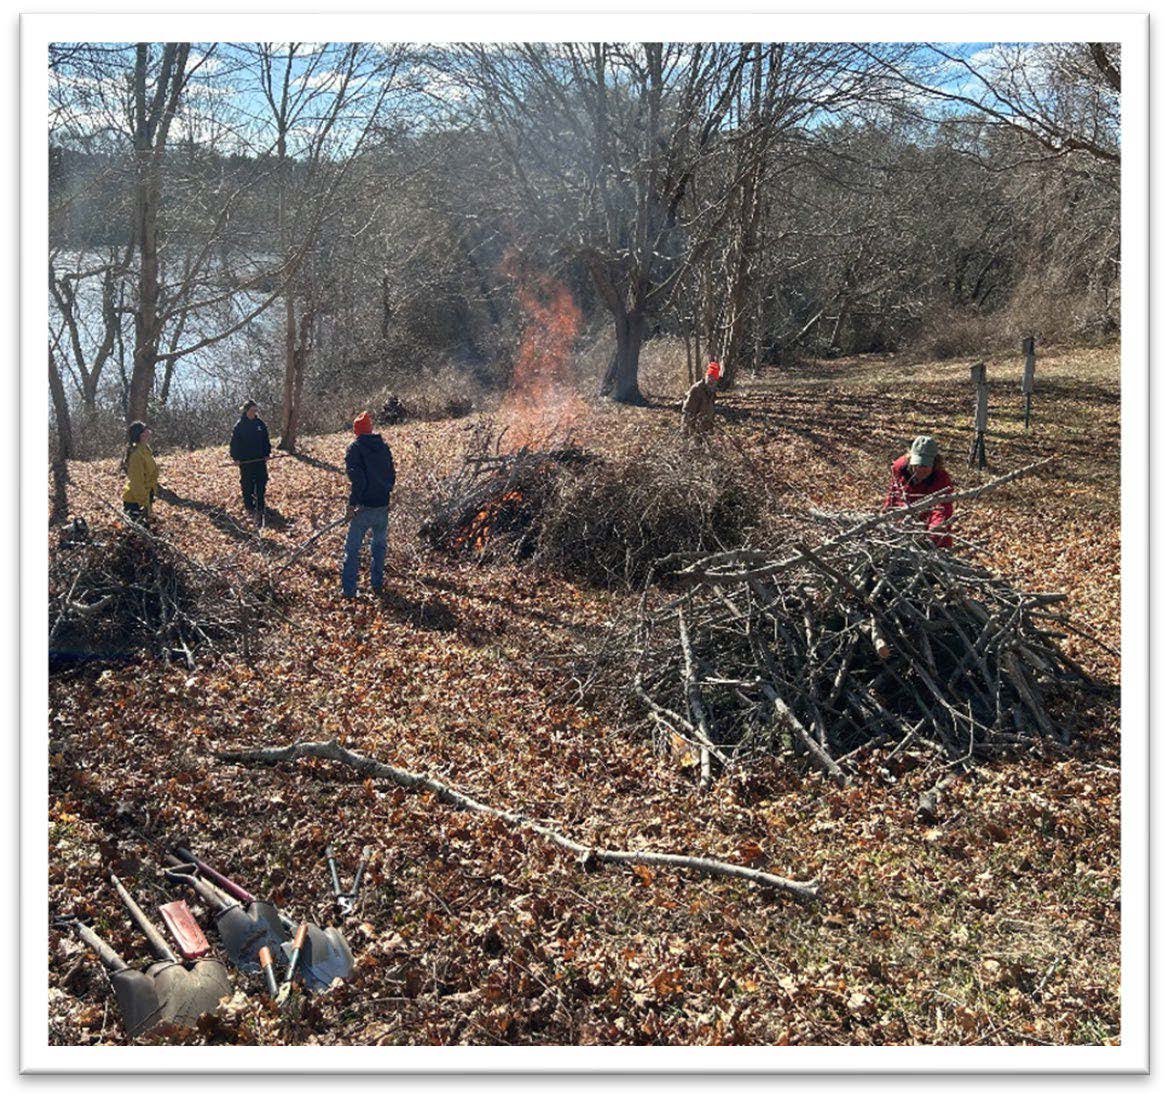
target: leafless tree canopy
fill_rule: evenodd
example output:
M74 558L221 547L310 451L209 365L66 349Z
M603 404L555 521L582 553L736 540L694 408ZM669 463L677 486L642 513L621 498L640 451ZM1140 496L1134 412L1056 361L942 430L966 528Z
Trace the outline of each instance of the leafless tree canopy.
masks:
M641 349L659 334L683 340L692 376L709 355L726 363L728 377L801 357L916 347L935 355L960 355L1033 335L1045 342L1114 335L1119 319L1120 48L1110 43L1017 43L978 48L949 44L591 42L429 46L310 43L55 44L50 51L49 153L51 194L49 371L59 450L89 453L107 447L124 420L152 416L176 443L199 443L246 391L269 405L287 450L304 430L330 426L375 394L429 381L464 395L485 392L509 379L521 320L519 286L531 272L568 288L600 358L588 365L595 387L622 403L642 400Z

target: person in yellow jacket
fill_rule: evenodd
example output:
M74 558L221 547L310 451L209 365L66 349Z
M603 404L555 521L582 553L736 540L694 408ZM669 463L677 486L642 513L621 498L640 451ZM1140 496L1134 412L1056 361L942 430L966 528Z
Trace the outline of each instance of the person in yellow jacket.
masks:
M159 483L158 468L149 446L149 441L152 435L151 429L141 422L133 422L128 429L128 448L124 462L127 480L123 495L124 510L131 519L141 520L150 514L155 493Z

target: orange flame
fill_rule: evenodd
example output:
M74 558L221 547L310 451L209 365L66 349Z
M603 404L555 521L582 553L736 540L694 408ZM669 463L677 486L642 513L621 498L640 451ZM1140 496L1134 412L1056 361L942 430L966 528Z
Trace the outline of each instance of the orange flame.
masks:
M495 532L495 526L509 505L522 503L524 496L518 489L512 489L493 499L466 525L455 539L453 544L456 549L463 549L469 545L478 553L483 553Z
M516 296L524 317L522 336L514 367L512 385L501 406L498 416L508 427L507 441L514 448L546 441L556 435L565 435L586 407L574 384L571 369L571 354L581 323L581 313L567 287L544 276L522 276L515 261L510 258L505 261L505 272L521 280Z

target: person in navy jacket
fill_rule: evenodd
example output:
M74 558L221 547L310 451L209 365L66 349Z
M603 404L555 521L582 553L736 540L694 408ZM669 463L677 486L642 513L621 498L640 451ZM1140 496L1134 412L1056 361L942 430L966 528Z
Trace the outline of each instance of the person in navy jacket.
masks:
M230 445L230 457L240 470L240 481L244 507L251 514L256 516L258 524L263 527L266 489L268 479L267 462L272 450L267 426L259 416L256 402L249 400L244 403L239 421L234 428Z
M392 453L380 434L374 433L372 418L368 412L363 412L353 423L355 438L346 450L345 463L350 485L348 516L350 523L346 540L342 574L342 589L345 597L354 598L357 589L361 548L367 531L371 536L370 583L375 594L382 591L387 545L388 513L389 500L396 478Z

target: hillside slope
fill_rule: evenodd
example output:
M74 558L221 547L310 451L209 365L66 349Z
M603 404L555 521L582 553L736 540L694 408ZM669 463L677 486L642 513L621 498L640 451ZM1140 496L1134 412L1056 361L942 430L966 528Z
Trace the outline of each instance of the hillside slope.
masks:
M388 428L398 467L385 598L340 599L338 530L286 569L285 556L342 509L346 434L306 440L303 455L273 463L268 499L277 521L260 535L244 522L224 450L163 454L158 530L187 556L242 577L275 575L283 611L252 638L250 660L234 650L188 668L151 661L55 673L50 682L50 891L54 910L84 912L130 957L144 954L104 880L110 870L161 901L151 845L180 835L229 866L251 888L296 912L327 915L328 881L320 851L331 840L351 873L363 843L376 849L359 915L346 927L361 966L357 980L282 1017L257 997L197 1041L320 1043L1104 1043L1119 1036L1119 709L1115 691L1075 715L1077 739L1069 749L988 766L949 788L936 825L915 821L918 795L937 775L910 771L891 787L875 781L840 792L782 767L752 785L723 778L701 793L692 774L622 732L617 717L575 703L559 653L604 642L607 621L628 600L526 567L453 562L425 551L416 537L431 478L455 466L475 418ZM963 510L960 530L998 571L1044 590L1067 590L1074 613L1109 645L1119 647L1119 373L1117 349L1058 353L1041 360L1033 431L1024 433L1016 365L992 361L992 474L1053 454L1059 462ZM758 379L725 399L713 459L763 472L771 509L875 507L893 457L920 431L938 435L960 485L982 478L964 465L971 405L966 363L914 364L866 357ZM554 822L584 842L717 856L824 883L824 902L808 909L737 884L642 868L586 870L537 838L323 763L249 769L217 762L214 749L334 738L389 763L432 774L482 800ZM95 963L54 932L50 949L50 1035L54 1043L124 1042ZM664 400L647 408L592 407L574 426L578 443L604 453L672 438L677 408ZM116 462L73 464L70 507L100 527L121 494ZM1067 648L1106 683L1119 684L1118 661L1077 636Z

